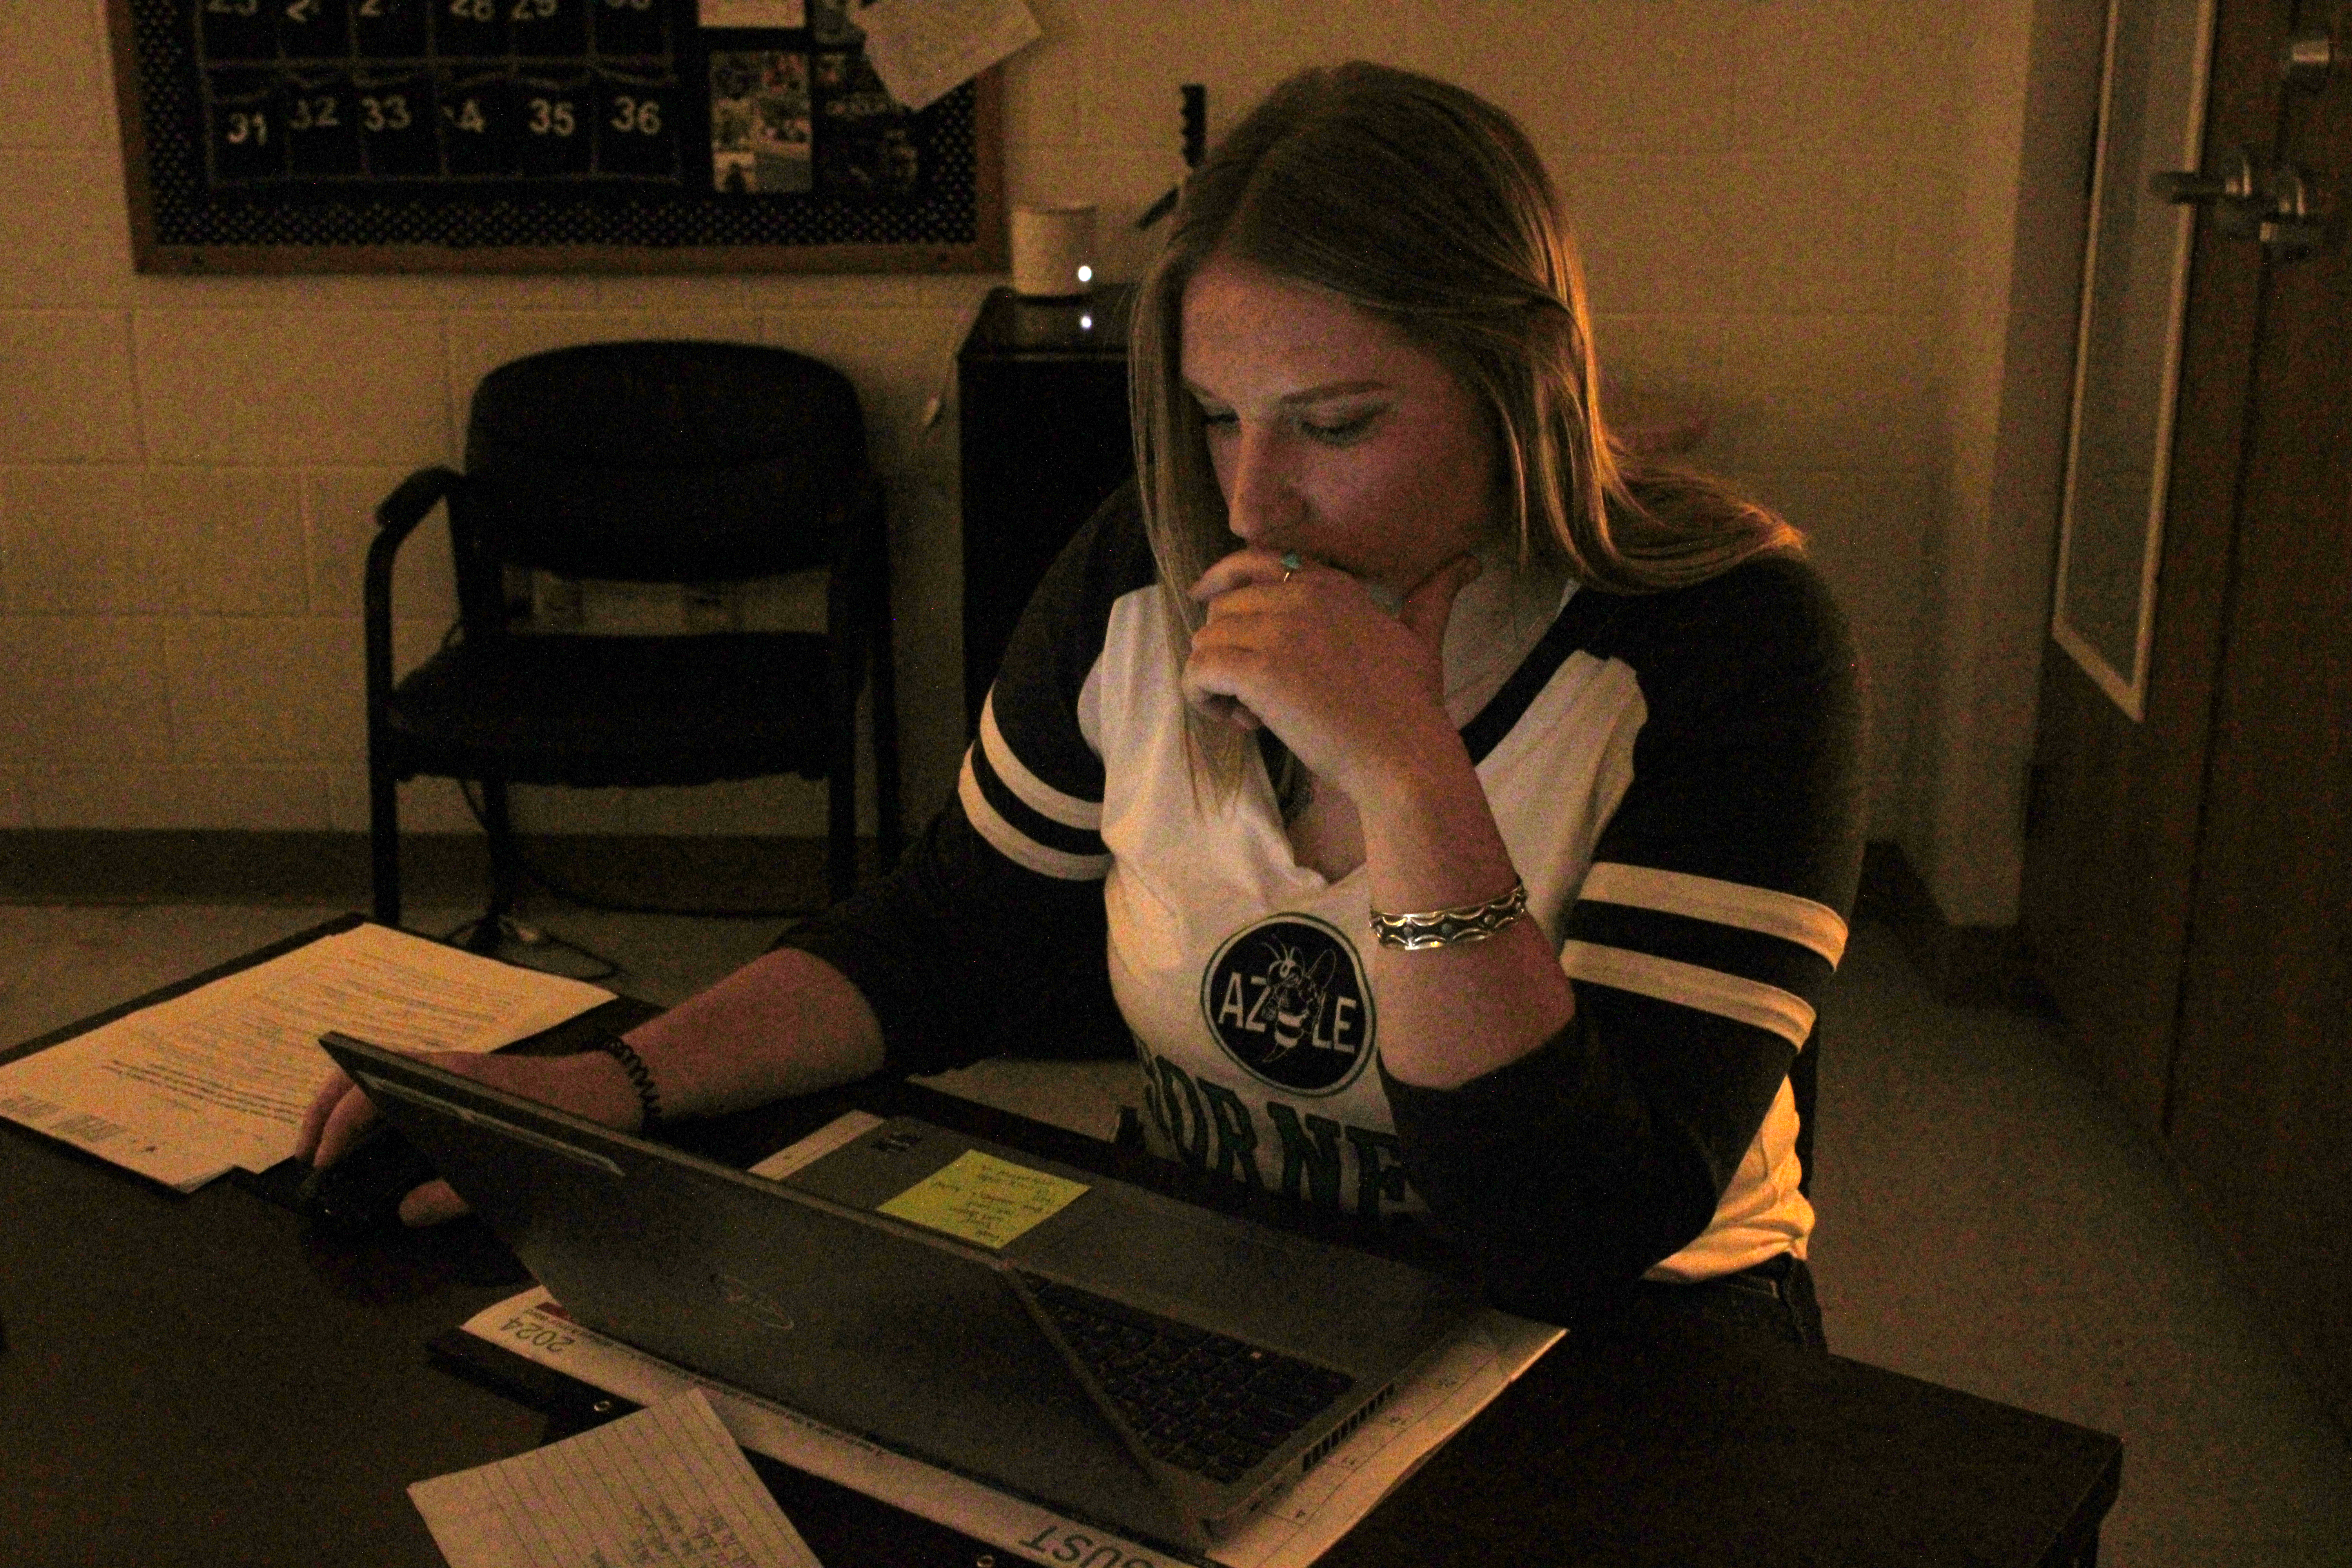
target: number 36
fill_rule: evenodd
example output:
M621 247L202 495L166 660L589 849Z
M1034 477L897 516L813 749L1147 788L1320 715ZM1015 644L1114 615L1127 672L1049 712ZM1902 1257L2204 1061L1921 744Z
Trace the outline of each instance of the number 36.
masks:
M661 106L659 100L651 99L636 100L625 95L617 95L614 100L614 115L609 122L614 131L638 132L648 136L658 134L661 127Z

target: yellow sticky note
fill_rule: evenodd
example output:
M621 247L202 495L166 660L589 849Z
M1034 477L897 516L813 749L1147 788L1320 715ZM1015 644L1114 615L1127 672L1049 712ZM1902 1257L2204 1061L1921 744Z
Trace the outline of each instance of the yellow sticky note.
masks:
M1046 1173L1023 1168L977 1151L967 1151L943 1168L878 1206L878 1212L992 1248L999 1248L1066 1206L1088 1189L1087 1184Z

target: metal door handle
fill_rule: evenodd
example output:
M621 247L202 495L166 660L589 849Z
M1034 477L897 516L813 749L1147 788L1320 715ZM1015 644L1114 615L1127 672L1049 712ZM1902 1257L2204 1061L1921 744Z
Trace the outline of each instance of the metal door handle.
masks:
M2257 200L2257 177L2251 149L2242 145L2224 157L2221 172L2208 175L2194 171L2157 173L2150 177L2149 194L2171 204L2244 203Z
M2233 237L2256 239L2275 256L2284 260L2309 254L2326 240L2327 226L2309 175L2291 163L2265 163L2258 167L2252 149L2242 144L2220 160L2219 173L2162 172L2150 176L2148 194L2168 203L2215 206L2217 228Z
M2323 27L2294 34L2282 48L2280 62L2282 78L2288 85L2314 90L2325 89L2331 71L2340 59L2331 33Z

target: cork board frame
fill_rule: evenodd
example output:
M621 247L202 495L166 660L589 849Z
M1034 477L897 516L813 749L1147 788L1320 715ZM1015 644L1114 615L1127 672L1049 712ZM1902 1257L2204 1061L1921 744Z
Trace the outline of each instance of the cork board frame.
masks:
M696 0L107 0L134 261L140 272L185 274L385 272L989 272L1006 265L1001 80L992 69L915 115L890 104L857 49L836 30L854 0L809 0L801 28L708 29L696 26Z

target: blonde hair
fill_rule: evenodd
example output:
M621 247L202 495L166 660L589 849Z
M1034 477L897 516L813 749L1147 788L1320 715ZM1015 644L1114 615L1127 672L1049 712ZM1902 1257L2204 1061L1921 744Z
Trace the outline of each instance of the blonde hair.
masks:
M1709 477L1643 459L1612 439L1603 420L1582 279L1559 200L1538 156L1510 116L1458 87L1403 70L1357 61L1291 76L1236 125L1186 182L1168 241L1138 290L1131 336L1130 393L1139 493L1167 605L1189 637L1203 613L1184 590L1234 544L1203 439L1199 408L1181 383L1181 309L1188 282L1213 257L1226 257L1328 293L1392 324L1446 367L1485 408L1498 453L1498 484L1520 563L1562 570L1584 585L1621 594L1656 591L1706 581L1761 552L1800 551L1802 536L1775 514ZM1196 724L1193 735L1213 759L1238 755L1224 739Z

